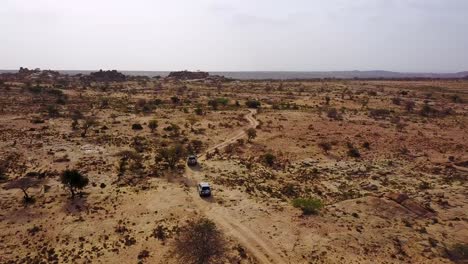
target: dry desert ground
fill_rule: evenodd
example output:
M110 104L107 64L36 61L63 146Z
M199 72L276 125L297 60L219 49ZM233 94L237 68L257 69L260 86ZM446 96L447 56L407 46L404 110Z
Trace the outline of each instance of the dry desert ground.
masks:
M468 80L338 80L242 81L213 76L198 79L170 77L123 77L116 73L70 76L44 71L25 71L4 76L0 86L0 263L204 263L181 254L180 241L187 237L187 227L203 218L213 224L223 242L221 253L205 259L208 263L467 263L468 245ZM76 188L72 199L69 186L63 184L64 172L77 170L88 182ZM196 186L203 181L212 185L212 197L200 198ZM187 154L197 154L198 166L186 166ZM202 237L193 246L209 245Z

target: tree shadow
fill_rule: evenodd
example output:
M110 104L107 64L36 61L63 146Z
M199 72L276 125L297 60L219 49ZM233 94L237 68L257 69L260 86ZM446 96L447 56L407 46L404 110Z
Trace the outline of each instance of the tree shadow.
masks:
M89 213L89 207L87 201L87 195L86 193L76 194L75 198L71 198L69 197L66 202L63 206L63 210L67 213L72 214L80 214L83 212Z

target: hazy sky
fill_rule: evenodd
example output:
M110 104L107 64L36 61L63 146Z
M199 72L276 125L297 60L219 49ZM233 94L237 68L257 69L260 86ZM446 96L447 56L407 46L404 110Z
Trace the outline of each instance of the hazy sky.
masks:
M165 1L147 0L2 0L0 4L0 69L16 69L21 66L60 69L179 70L183 69L233 71L252 70L281 71L374 70L374 69L419 72L451 72L468 70L468 0L249 0L169 0Z

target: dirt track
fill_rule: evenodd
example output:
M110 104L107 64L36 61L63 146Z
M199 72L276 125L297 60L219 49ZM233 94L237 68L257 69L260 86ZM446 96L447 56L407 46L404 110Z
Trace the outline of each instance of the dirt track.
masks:
M208 148L202 155L201 159L203 160L205 157L206 153L208 153L216 149L221 149L232 143L236 142L237 140L246 136L245 130L240 130L242 131L238 131L231 136L227 139L220 143ZM249 121L249 125L248 128L255 128L257 127L259 123L254 117L254 115L258 112L255 110L250 109L248 115L247 113L244 117Z
M195 203L203 213L213 221L227 233L237 239L240 244L247 249L249 253L253 255L258 262L263 263L287 263L272 245L260 235L244 225L232 215L229 215L226 209L214 202L209 202L201 199L198 195L194 187L191 195ZM212 147L205 151L200 159L204 161L204 163L209 163L205 158L205 154L216 149L221 149L241 138L246 136L244 129L235 133L230 137L224 141ZM258 122L254 117L256 110L250 110L250 112L244 116L249 122L248 128L254 128L258 126ZM203 178L200 171L189 170L188 177L198 182Z

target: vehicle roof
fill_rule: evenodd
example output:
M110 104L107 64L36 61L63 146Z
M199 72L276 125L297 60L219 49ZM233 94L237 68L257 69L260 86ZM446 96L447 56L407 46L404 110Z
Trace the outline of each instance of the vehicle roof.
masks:
M202 187L210 187L209 183L205 182L201 182L198 184Z
M196 156L194 155L189 155L188 158L196 158Z

